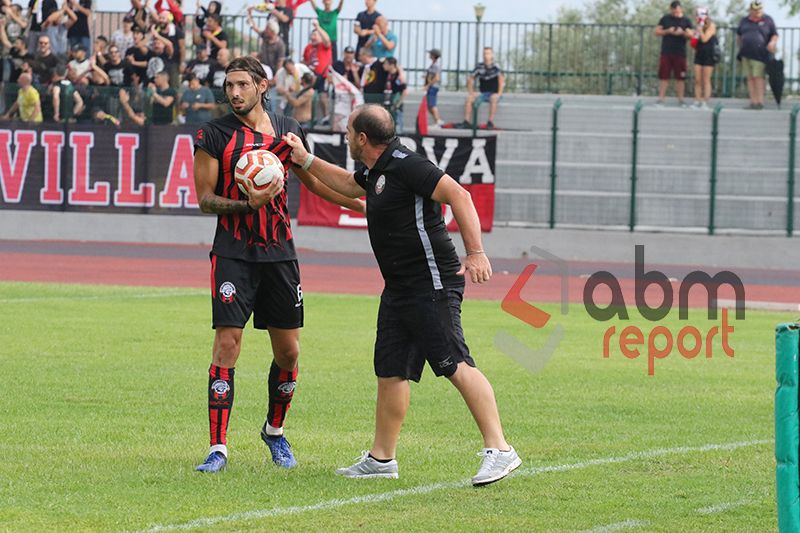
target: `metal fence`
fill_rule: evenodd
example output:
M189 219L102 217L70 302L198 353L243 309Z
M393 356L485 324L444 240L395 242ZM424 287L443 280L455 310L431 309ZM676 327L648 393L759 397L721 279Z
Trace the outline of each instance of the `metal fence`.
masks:
M408 73L410 86L423 86L425 71L430 63L427 51L435 47L442 51L443 86L453 90L463 89L470 72L480 59L483 47L492 47L506 74L507 91L600 94L628 94L651 95L658 93L656 75L661 39L654 35L654 26L539 23L521 23L392 20L389 27L399 38L395 56ZM723 59L714 71L713 86L716 97L747 96L746 84L739 72L735 28L721 26L717 32ZM797 59L800 46L800 28L779 28L779 56L785 60L786 94L800 94L800 64ZM243 53L258 50L258 35L250 28L244 15L226 15L222 23L230 39L229 46ZM311 18L297 17L294 22L290 37L290 47L296 60L301 57L311 29ZM123 13L96 13L92 34L108 36L120 27ZM338 50L357 44L353 19L338 19ZM186 16L187 51L192 51L191 36L194 27L194 16ZM266 16L258 14L254 17L258 27L266 27ZM689 65L693 63L693 50L687 46ZM690 95L693 89L690 83L687 91Z

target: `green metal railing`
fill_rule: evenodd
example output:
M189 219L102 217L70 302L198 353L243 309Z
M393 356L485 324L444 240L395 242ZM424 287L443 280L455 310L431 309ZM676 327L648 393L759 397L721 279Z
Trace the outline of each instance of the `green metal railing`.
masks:
M510 92L559 92L564 93L657 95L657 70L661 39L654 36L654 25L611 25L510 22L482 22L392 20L389 27L399 37L395 56L408 74L410 86L423 86L425 72L430 63L428 51L433 48L441 49L442 87L451 90L462 90L484 46L493 47L497 61L506 73L506 90ZM719 27L717 34L723 57L713 72L712 86L716 97L747 96L747 88L737 63L736 27ZM798 67L798 52L800 48L800 28L779 28L779 55L786 63L786 79L785 94L800 94L800 73ZM258 49L259 36L250 28L244 15L225 15L223 25L229 36L229 47L245 54ZM294 59L301 59L311 28L311 18L296 17L289 37ZM96 13L92 35L109 35L121 26L122 13ZM353 19L338 19L338 50L357 44ZM192 52L191 37L194 28L194 16L186 15L187 54ZM266 16L255 15L256 25L262 29L266 24ZM692 77L693 50L687 45L689 69ZM686 93L692 94L693 86L690 82Z

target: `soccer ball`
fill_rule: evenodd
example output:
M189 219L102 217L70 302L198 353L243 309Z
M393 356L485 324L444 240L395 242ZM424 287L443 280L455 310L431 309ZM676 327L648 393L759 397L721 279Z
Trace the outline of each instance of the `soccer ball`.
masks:
M276 155L267 150L255 150L244 153L236 164L234 175L235 180L240 190L247 195L247 188L245 184L245 180L250 180L252 189L262 190L269 186L273 181L278 179L283 180L284 176L284 168L281 162Z

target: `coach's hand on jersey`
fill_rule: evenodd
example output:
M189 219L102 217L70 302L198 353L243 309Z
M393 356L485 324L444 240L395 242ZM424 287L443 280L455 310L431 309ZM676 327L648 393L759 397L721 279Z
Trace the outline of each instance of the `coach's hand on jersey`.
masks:
M490 263L485 253L481 252L482 253L474 253L466 256L465 260L457 274L462 276L469 270L471 282L475 283L482 283L489 280L492 274L492 271Z
M250 180L244 180L247 190L248 188L249 204L253 210L257 210L271 202L276 197L280 194L284 186L284 179L279 177L271 182L268 186L263 189L259 190L255 188Z
M309 154L305 148L300 138L295 134L289 131L283 138L289 146L291 146L293 150L291 158L292 162L302 167L305 164Z

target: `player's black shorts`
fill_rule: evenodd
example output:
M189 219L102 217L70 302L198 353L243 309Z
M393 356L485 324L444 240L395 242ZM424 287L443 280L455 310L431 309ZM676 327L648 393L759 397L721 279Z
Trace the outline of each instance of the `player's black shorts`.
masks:
M253 326L257 329L265 329L269 326L281 329L295 329L303 326L303 303L298 262L296 260L280 262L251 262L217 256L212 253L211 258L212 269L211 276L213 299L213 327L231 327L244 328L251 314L253 315Z
M464 339L460 316L463 288L455 289L443 289L424 293L405 295L382 293L379 311L374 359L375 374L379 377L400 377L419 382L427 359L436 376L448 377L454 374L458 363L465 362L471 366L475 366Z

